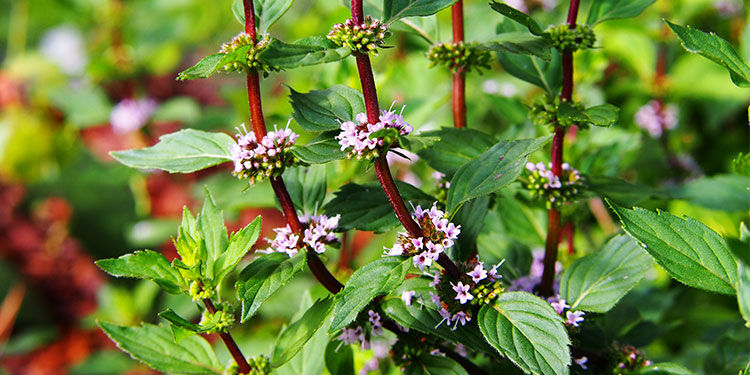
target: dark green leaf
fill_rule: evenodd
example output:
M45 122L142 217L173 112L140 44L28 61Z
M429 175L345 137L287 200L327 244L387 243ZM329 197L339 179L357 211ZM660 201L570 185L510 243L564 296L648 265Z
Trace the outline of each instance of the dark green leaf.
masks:
M619 204L630 206L635 205L645 200L652 198L666 197L655 189L644 185L633 184L615 177L603 176L586 176L585 182L587 186L588 190L595 192L601 197L605 197Z
M526 27L533 35L541 36L545 34L538 22L527 14L512 7L504 3L496 2L494 1L490 3L491 8L497 12Z
M223 369L209 343L203 338L199 336L188 337L178 343L173 340L172 333L168 327L145 324L139 327L126 327L104 322L98 322L101 328L117 345L120 349L128 353L134 358L159 371L178 374L223 374Z
M266 34L268 29L287 11L293 2L293 0L254 0L253 2L257 27L260 34ZM244 25L245 21L244 6L242 0L234 0L232 7L233 13L238 21Z
M454 247L449 250L452 254L451 259L462 260L466 260L471 254L476 252L477 248L476 240L482 228L489 209L490 200L490 196L484 196L466 202L453 217L451 221L457 225L461 225L461 232Z
M323 324L333 304L333 298L325 298L317 301L305 312L303 316L288 327L281 333L274 350L271 366L275 368L280 366L287 362L297 354L313 336Z
M229 244L225 251L219 255L214 264L214 271L215 283L221 281L226 274L234 270L240 261L251 249L259 237L261 228L261 216L257 216L252 222L239 231L232 234L229 240Z
M728 247L726 241L715 232L703 224L691 218L679 218L668 213L660 211L656 213L637 207L630 210L609 203L620 219L626 232L642 243L644 247L667 272L678 281L693 287L725 294L735 294L734 286L738 282L737 263Z
M398 137L400 145L405 149L415 153L425 149L431 148L436 142L440 141L440 137L426 135L423 133L418 134L413 134L406 136L402 136Z
M404 375L468 375L465 369L457 362L450 358L441 356L424 355L411 362L411 364L405 368Z
M324 37L315 36L301 39L291 43L287 43L276 39L272 39L269 45L258 55L258 59L274 67L282 69L289 69L338 61L343 59L351 53L349 49L337 45Z
M498 220L508 236L530 246L543 246L546 239L546 234L547 216L545 211L535 207L530 207L509 194L501 194L495 201L495 207L494 211Z
M399 221L381 186L375 182L363 185L351 183L344 186L335 194L335 198L325 206L326 215L330 216L341 215L339 229L344 231L354 229L366 231L383 232L400 225ZM435 199L413 186L396 180L398 189L405 201L415 206L420 205L424 207L432 206Z
M692 53L697 53L721 65L729 70L730 76L734 84L741 87L746 87L750 86L750 66L743 60L730 43L713 33L705 33L699 30L694 29L675 24L665 21L680 39L685 49Z
M345 327L354 320L361 310L376 296L389 293L401 284L412 263L411 259L404 260L399 257L385 257L369 263L355 271L342 291L336 295L336 303L333 310L333 320L328 333L333 333Z
M570 102L565 101L560 104L558 112L558 119L577 123L580 125L593 125L603 127L608 127L614 125L618 118L619 109L615 106L610 104L604 104L590 107L582 111L575 108Z
M313 131L340 130L340 122L354 120L356 115L365 112L364 100L360 91L341 85L336 85L328 89L320 90L314 90L308 93L299 93L290 88L290 98L293 111L293 118L304 130Z
M750 199L748 195L748 187L750 187L750 177L734 175L715 175L717 176L705 177L694 180L683 186L674 188L669 191L674 198L686 200L701 206L713 209L733 212L750 210Z
M216 132L208 132L191 129L184 129L177 132L161 136L158 143L154 146L135 150L115 151L110 153L117 161L130 167L144 169L161 169L173 173L188 173L193 172L226 162L231 160L230 149L231 145L235 143L232 137L224 133Z
M339 133L334 131L332 132L326 132L322 133L304 145L299 146L295 146L292 150L297 157L303 162L310 164L321 164L340 159L346 158L347 153L341 150L340 144L338 142L334 137Z
M635 374L642 375L693 375L695 374L681 365L674 363L664 362L666 363L660 363L644 367L638 370Z
M292 277L304 268L305 262L305 255L303 251L290 258L284 253L274 253L262 256L246 267L241 273L236 286L238 293L238 297L242 303L242 308L241 321L244 322L254 315L260 306L281 287L287 283Z
M548 375L564 375L569 373L570 357L568 346L570 342L561 318L548 303L540 298L525 292L509 292L501 294L493 305L484 305L480 310L477 318L480 329L489 343L502 354L528 373L534 373Z
M330 374L345 375L355 375L354 366L353 351L349 345L342 345L340 341L336 340L331 340L326 347L325 356L325 362L327 370Z
M739 310L746 323L746 327L750 327L750 270L744 263L738 263L738 280L736 288Z
M515 77L540 87L553 96L557 95L562 82L560 73L561 69L561 63L560 54L556 53L551 54L549 61L532 56L512 53L507 53L497 52L497 58L498 62L504 70ZM523 30L521 25L507 20L499 24L497 29L498 33L518 32Z
M566 300L572 310L579 310L603 313L608 311L631 289L636 285L651 268L652 264L651 257L631 237L624 235L620 235L613 238L599 251L581 258L567 268L561 277L559 294Z
M593 2L590 8L587 21L587 24L592 26L608 20L635 17L642 13L645 9L657 0L598 0Z
M537 56L548 61L551 57L551 46L544 38L531 35L524 32L510 32L497 35L487 42L483 43L486 47L499 53L508 53Z
M471 199L490 194L513 182L522 171L528 160L530 154L544 146L550 140L550 136L534 139L523 139L511 141L501 141L484 153L465 164L457 171L451 180L451 185L448 194L446 208L448 212L454 212L465 202Z
M383 18L384 22L389 23L404 17L419 16L428 16L433 14L452 5L457 0L383 0Z
M428 148L418 152L418 155L422 158L433 168L445 174L449 177L453 175L460 167L469 161L480 155L494 145L497 141L494 137L485 133L472 129L465 128L461 129L451 128L441 128L443 129L422 133L426 136L437 136L440 140Z
M117 277L126 277L152 280L158 284L166 291L173 294L177 294L181 292L181 285L186 284L178 271L172 267L168 260L162 254L149 250L144 251L137 251L131 254L127 254L115 259L104 259L96 261L96 265L106 272Z
M320 207L322 208L325 199L327 187L326 182L326 170L325 166L319 165L313 165L308 167L301 166L286 170L283 175L284 180L295 207L299 210L305 213L313 213Z

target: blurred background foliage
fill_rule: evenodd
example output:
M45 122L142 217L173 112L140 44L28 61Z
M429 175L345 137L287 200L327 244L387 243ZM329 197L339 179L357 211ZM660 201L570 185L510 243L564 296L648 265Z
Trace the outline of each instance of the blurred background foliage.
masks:
M117 256L141 248L157 249L174 258L171 242L183 204L194 208L203 198L202 187L206 184L229 219L230 231L263 214L263 238L283 222L271 190L265 182L248 190L221 166L187 176L133 170L113 162L108 151L149 146L161 135L186 127L230 132L248 118L247 95L242 77L225 75L202 81L176 82L176 74L212 52L242 29L231 12L232 0L7 0L0 3L0 294L0 372L11 374L140 374L153 373L118 351L94 326L96 318L126 325L153 318L168 305L184 316L196 317L198 313L191 301L162 293L151 283L107 279L93 264L94 259ZM687 53L663 23L662 18L714 32L733 43L744 58L750 60L750 28L747 5L737 0L660 0L635 19L613 21L596 28L598 48L576 54L576 96L588 106L609 102L621 108L619 122L612 128L580 132L569 140L565 160L591 176L617 177L634 184L630 189L653 192L647 201L627 189L611 194L619 201L696 217L726 237L740 238L740 222L748 218L747 176L736 174L731 162L748 149L748 109L750 91L733 86L725 69L701 57ZM699 374L736 374L750 354L750 349L734 299L682 287L656 269L608 317L596 322L603 336L635 344L655 360L677 361ZM384 107L406 105L404 116L418 131L451 126L449 73L440 69L428 69L425 55L431 43L450 39L450 15L446 10L435 17L407 20L422 32L399 22L387 48L372 60ZM468 125L503 139L546 134L548 130L534 127L528 119L528 105L542 93L538 88L509 76L494 62L492 70L467 77ZM525 203L514 189L499 196L479 237L480 253L486 261L508 258L508 278L527 274L532 250L544 245L544 209ZM353 59L273 74L262 81L264 111L269 123L284 127L290 119L289 86L301 92L342 84L359 88ZM279 330L296 312L301 289L320 297L326 293L309 278L301 277L266 303L257 317L236 332L246 354L269 353ZM331 25L347 18L349 10L339 1L296 0L286 15L268 31L283 41L327 33ZM568 243L563 264L596 248L616 229L596 198L568 214L577 234ZM349 260L328 254L336 272L344 276L358 265L374 258L396 237L394 231L382 235L348 232ZM489 41L502 18L483 1L466 0L466 39ZM655 137L637 125L635 113L653 99L677 108L678 126ZM327 165L328 200L340 184L374 179L362 163L338 162ZM395 157L393 163L400 178L430 193L435 190L428 166ZM561 23L567 8L551 0L515 1L549 24ZM156 104L140 112L126 107L129 100ZM120 125L124 106L126 117L142 116L140 123ZM356 362L363 364L372 354L357 352ZM223 363L230 358L222 345L216 345ZM303 143L310 139L292 122ZM614 189L604 178L601 189ZM727 183L740 189L719 189Z

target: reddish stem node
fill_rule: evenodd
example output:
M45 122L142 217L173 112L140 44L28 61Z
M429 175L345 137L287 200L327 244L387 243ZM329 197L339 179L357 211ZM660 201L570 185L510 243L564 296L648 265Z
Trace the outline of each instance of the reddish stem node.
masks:
M465 68L459 68L452 76L452 108L454 124L455 128L462 128L466 127L466 121L465 84ZM463 4L463 0L459 0L451 7L453 43L464 42L464 27Z

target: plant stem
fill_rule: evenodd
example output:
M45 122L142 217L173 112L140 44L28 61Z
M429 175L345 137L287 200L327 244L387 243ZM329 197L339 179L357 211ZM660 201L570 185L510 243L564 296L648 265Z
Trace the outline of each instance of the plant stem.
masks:
M452 74L452 108L454 124L455 128L464 128L466 124L465 82L465 69L460 67ZM463 0L458 0L451 8L453 36L453 43L464 42L464 27L463 4Z
M230 333L228 332L220 332L219 335L222 340L225 344L228 350L237 364L241 373L250 373L252 369L236 343ZM204 299L203 301L207 311L212 314L216 313L216 309L210 299Z
M555 265L558 253L558 248L561 222L560 211L552 207L548 212L548 229L545 247L544 268L542 278L538 290L541 295L546 297L551 296L554 292L554 287ZM561 97L562 101L568 101L572 99L573 85L573 56L571 51L564 51L562 54L562 84ZM562 165L565 129L557 125L554 134L551 155L552 172L556 176L560 176ZM571 0L568 13L567 22L570 29L576 28L576 23L579 5L579 0Z

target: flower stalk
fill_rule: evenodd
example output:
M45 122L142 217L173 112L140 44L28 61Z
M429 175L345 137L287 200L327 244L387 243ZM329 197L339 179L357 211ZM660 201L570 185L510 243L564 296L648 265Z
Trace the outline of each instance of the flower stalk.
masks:
M234 360L236 362L241 373L250 373L252 370L251 366L248 363L231 334L227 331L218 333ZM211 300L207 298L208 299L202 299L207 311L212 314L215 314L217 310L216 309Z
M461 66L452 73L452 108L454 124L455 128L462 128L466 127L466 114L465 91L465 77L466 69ZM464 27L463 4L463 0L458 0L451 8L453 39L454 45L464 41Z

